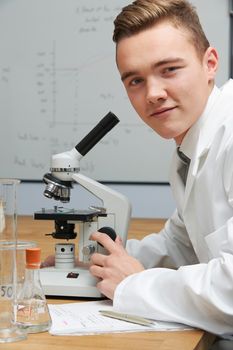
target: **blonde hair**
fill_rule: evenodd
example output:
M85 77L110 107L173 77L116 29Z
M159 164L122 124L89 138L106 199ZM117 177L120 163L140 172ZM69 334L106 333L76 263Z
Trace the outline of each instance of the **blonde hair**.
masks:
M155 25L156 24L162 21L168 21L176 27L179 28L184 28L190 35L190 41L194 46L199 57L202 58L207 49L210 45L201 25L195 8L186 0L137 0L132 3L124 7L114 21L114 27L113 40L116 44L123 38L129 37Z

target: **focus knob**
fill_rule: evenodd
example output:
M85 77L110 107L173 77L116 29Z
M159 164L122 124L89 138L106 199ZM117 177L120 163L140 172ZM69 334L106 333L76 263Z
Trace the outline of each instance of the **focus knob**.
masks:
M98 232L104 233L108 235L114 242L117 236L116 233L114 229L110 227L103 227L99 229Z

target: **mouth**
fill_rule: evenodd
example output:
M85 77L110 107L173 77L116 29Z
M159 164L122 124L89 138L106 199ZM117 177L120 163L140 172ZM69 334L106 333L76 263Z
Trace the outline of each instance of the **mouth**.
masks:
M157 110L153 112L148 116L153 117L163 117L167 116L168 112L169 112L175 109L176 107L176 106L174 107L165 107Z

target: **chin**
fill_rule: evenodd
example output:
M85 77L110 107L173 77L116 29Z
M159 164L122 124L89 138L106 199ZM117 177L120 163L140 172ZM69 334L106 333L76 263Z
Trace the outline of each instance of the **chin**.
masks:
M180 144L188 130L184 131L186 132L182 131L178 132L177 130L173 130L168 128L167 127L165 131L165 129L161 130L156 130L154 129L155 132L164 139L169 140L174 139L176 142L176 144L178 140Z
M161 132L157 130L152 129L158 134L158 135L164 139L168 140L175 139L176 137L180 137L175 133L169 132Z

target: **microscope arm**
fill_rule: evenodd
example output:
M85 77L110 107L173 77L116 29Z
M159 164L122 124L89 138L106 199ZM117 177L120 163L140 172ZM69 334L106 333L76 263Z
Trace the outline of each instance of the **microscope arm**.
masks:
M83 187L103 202L103 206L106 210L107 214L113 214L115 218L115 228L116 234L120 235L124 246L126 242L128 230L129 223L131 214L131 207L130 203L127 198L123 195L104 185L79 173L77 173L72 176L73 180L80 184Z

